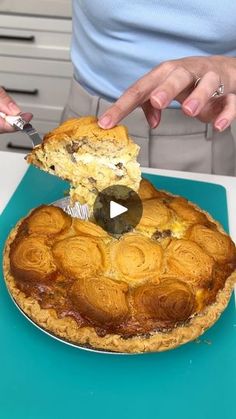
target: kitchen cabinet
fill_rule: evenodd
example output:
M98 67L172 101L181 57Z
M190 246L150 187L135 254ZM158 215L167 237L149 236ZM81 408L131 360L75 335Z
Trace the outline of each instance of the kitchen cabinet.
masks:
M53 16L51 17L71 18L71 0L41 0L37 1L33 0L34 1L24 0L0 0L0 12L9 13L14 13L26 15Z
M0 0L0 83L19 105L23 111L34 113L33 123L42 136L58 125L69 91L70 81L72 74L72 65L70 61L71 24L71 0L42 0L38 2L34 2L11 0ZM0 149L26 152L25 148L31 147L29 139L22 133L15 134L1 134Z

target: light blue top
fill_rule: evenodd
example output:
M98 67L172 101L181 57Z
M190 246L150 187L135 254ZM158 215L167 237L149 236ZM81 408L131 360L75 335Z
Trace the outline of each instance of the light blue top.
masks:
M92 93L111 100L118 98L125 89L144 74L163 61L189 56L203 56L221 54L236 56L236 0L92 0L73 0L73 20L72 59L76 79L87 89Z

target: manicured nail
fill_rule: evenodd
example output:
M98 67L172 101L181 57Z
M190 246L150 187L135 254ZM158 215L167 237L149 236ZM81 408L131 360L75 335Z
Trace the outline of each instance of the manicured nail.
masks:
M111 116L109 115L105 115L105 116L98 120L98 125L102 128L107 129L105 128L110 128L112 120Z
M220 131L222 131L229 125L229 121L227 119L223 119L215 123L215 128Z
M11 112L16 113L14 114L20 113L20 109L14 102L10 102L8 105L8 107L10 111Z
M157 106L161 108L162 107L166 104L167 100L167 96L166 92L162 91L164 92L159 92L153 95L152 96L151 98Z
M199 104L198 100L194 99L189 100L185 105L184 103L184 109L188 111L191 115L194 115L196 112L198 108Z
M153 129L157 127L158 123L158 121L156 117L152 115L152 116L149 117L150 128L151 127Z
M153 109L151 116L149 118L149 122L150 126L152 129L156 128L159 124L161 116L160 115L160 111L156 109Z

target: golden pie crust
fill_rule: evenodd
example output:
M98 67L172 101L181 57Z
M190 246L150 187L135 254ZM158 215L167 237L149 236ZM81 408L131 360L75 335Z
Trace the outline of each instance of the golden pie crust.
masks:
M211 216L183 198L176 197L166 192L157 190L146 180L141 182L140 193L145 209L141 220L135 231L116 237L108 234L91 221L73 220L60 209L50 206L42 206L34 210L11 231L5 246L3 264L5 279L11 295L26 315L42 328L60 338L71 343L100 350L128 353L137 353L168 350L195 339L216 322L228 303L236 280L236 250L232 241L219 224Z

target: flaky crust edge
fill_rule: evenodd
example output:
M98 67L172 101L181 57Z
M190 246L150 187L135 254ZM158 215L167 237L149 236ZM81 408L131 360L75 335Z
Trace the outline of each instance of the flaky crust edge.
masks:
M9 235L6 242L3 254L3 271L7 287L11 295L17 304L25 314L39 326L47 332L52 333L56 337L72 344L98 350L125 353L133 353L160 352L172 349L196 339L201 335L216 322L229 303L236 281L236 270L227 278L224 288L218 292L215 303L210 305L201 313L193 317L186 325L178 326L173 330L166 332L152 332L149 337L141 336L136 336L124 339L119 334L108 334L103 337L98 336L93 327L79 327L75 320L68 316L64 318L58 318L56 310L52 309L43 309L36 300L31 297L27 297L24 293L17 288L14 278L10 272L10 246L16 236L19 227L24 219L23 217L12 230ZM195 208L206 215L208 219L216 224L219 231L226 234L221 225L207 213L191 202L188 202Z

